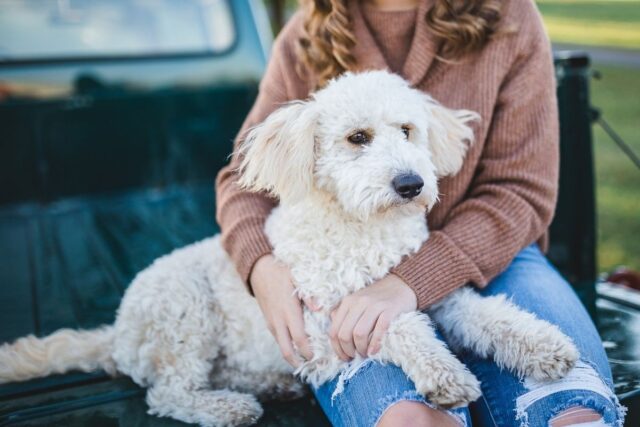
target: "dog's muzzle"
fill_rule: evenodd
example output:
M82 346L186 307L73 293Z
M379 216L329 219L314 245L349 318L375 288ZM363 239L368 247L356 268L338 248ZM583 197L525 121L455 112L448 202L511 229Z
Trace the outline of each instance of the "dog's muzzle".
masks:
M419 175L412 173L406 173L396 176L392 181L392 185L397 194L406 199L411 199L419 195L424 185L424 181Z

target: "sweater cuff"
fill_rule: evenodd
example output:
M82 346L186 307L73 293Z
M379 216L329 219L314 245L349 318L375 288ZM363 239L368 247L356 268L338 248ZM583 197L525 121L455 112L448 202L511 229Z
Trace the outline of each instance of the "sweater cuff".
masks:
M251 219L243 222L242 227L238 227L235 233L227 237L228 243L233 249L229 251L232 259L241 278L247 287L247 290L253 295L249 280L253 268L258 259L265 255L272 253L273 249L267 237L264 232L264 218Z
M474 283L479 286L485 286L486 282L480 271L473 261L460 249L456 246L452 239L442 232L434 231L418 252L406 258L390 271L398 276L415 292L419 310L423 310L442 299L452 292L470 282Z

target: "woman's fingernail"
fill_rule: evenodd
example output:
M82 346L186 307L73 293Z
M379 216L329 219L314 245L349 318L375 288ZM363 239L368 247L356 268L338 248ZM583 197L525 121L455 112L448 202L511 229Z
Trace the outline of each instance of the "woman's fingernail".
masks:
M320 309L319 305L318 304L315 299L316 298L304 298L303 301L305 305L309 309L312 311L319 311Z

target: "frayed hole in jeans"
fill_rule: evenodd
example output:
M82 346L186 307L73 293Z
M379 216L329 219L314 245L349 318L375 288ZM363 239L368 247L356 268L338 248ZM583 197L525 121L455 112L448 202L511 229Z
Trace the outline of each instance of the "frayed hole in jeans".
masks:
M340 372L337 383L335 389L332 394L331 399L331 403L333 404L334 399L344 391L345 386L350 379L355 376L356 373L370 364L373 363L373 359L356 359L347 364L347 366Z
M540 401L559 393L574 391L583 391L587 393L567 401L563 401L551 414L553 416L575 406L579 406L592 409L603 415L602 421L595 421L601 423L596 425L622 427L626 409L618 401L617 397L603 381L593 367L583 361L579 361L573 370L569 372L565 378L555 381L541 382L529 378L525 379L523 385L528 391L516 399L516 419L521 422L521 427L528 427L530 415L528 409ZM592 399L587 396L594 396Z

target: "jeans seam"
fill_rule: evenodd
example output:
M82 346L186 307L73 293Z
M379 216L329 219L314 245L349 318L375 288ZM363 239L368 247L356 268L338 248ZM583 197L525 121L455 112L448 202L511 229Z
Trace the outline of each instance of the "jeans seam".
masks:
M494 427L498 427L498 425L496 421L490 406L484 394L484 392L481 396L484 402L492 422Z
M470 361L464 361L465 365L467 365L472 372L481 382L482 395L481 395L486 405L488 412L495 427L499 427L501 424L497 422L496 417L494 414L494 408L499 408L501 405L494 405L490 403L490 401L494 403L499 400L493 394L494 390L489 387L482 387L482 385L489 383L484 380L484 371L481 369L471 369L472 365L477 364L472 360ZM504 415L498 418L504 419Z

